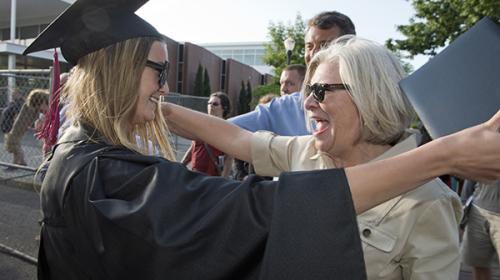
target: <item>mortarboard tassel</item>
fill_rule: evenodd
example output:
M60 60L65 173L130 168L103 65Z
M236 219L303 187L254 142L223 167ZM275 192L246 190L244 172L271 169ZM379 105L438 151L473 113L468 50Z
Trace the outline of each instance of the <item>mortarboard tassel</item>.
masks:
M57 139L60 122L59 115L60 93L60 69L57 50L55 49L54 53L52 85L52 89L49 108L45 115L44 123L42 129L37 133L37 137L43 140L44 144L42 149L45 155L57 141Z

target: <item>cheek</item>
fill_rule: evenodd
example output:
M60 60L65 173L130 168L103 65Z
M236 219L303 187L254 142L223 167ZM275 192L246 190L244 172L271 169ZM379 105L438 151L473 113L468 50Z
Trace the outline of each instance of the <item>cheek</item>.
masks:
M347 104L338 110L337 115L339 119L339 124L344 132L352 141L356 141L359 137L361 132L359 114L356 108L352 103L347 105Z

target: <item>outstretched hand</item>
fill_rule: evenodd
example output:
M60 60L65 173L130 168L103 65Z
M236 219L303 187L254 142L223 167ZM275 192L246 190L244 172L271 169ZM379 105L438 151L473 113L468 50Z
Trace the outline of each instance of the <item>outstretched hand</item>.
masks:
M448 142L451 154L448 155L451 161L451 174L461 177L477 181L489 183L500 179L500 109L491 119L486 122L464 130L443 138L442 140Z

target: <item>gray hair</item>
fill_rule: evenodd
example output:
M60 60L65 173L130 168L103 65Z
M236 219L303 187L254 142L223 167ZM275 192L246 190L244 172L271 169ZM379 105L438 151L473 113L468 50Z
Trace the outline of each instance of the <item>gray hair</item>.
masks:
M398 58L385 47L375 42L352 35L344 35L333 41L329 47L317 53L309 64L305 78L304 85L309 84L318 66L323 63L338 64L341 81L350 86L349 93L360 114L362 141L374 144L393 144L398 141L409 126L415 115L412 107L408 100L399 87L398 82L405 77L405 73ZM306 122L310 125L308 112L306 111Z

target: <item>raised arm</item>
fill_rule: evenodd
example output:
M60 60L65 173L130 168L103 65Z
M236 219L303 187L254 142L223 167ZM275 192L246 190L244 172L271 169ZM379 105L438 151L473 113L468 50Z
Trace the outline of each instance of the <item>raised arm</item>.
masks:
M430 142L418 148L388 159L346 168L346 172L357 214L361 213L387 200L409 191L431 179L444 174L450 174L477 181L492 181L500 179L500 110L496 115L487 122Z
M227 154L239 159L246 161L250 161L251 157L251 132L245 130L222 119L194 111L181 106L169 103L162 103L162 111L169 126L173 132L183 137L197 140L201 140L211 145Z

